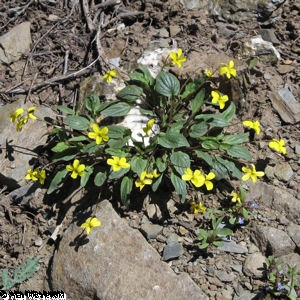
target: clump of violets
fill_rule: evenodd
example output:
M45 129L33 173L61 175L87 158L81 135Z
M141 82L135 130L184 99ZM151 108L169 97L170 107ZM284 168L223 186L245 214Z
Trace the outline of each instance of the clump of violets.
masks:
M25 178L26 180L39 181L40 184L44 184L46 178L46 174L45 170L41 170L37 168L33 170L31 169L28 170L26 175Z
M235 68L234 70L234 61L232 60L228 62L230 63L228 64L222 63L222 65L219 70L219 74L221 75L225 74L228 79L232 78L230 77L235 77L237 76L237 72Z
M84 169L85 171L85 166L84 164L80 164L80 161L78 159L74 159L72 166L71 164L66 166L66 168L70 173L71 171L71 176L74 180L75 179L79 176L82 177L85 175Z
M184 62L185 62L187 58L182 54L182 50L180 47L177 51L177 53L175 52L170 52L169 57L170 55L171 60L173 65L177 65L178 68L181 68L183 63Z

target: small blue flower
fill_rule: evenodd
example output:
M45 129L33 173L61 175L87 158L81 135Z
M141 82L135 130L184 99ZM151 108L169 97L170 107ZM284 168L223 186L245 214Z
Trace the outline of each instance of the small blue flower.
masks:
M283 287L281 283L278 283L277 286L277 290L279 291L283 289Z
M255 207L255 209L258 208L258 204L257 203L253 203L252 205L254 209Z
M241 225L245 224L244 223L244 218L240 217L239 216L238 223Z

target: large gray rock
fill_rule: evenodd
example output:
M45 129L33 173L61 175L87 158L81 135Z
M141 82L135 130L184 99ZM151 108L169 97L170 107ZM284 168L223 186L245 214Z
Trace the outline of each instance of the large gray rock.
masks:
M246 275L250 277L258 278L262 278L264 276L264 272L266 265L267 260L265 256L262 253L258 252L254 252L256 253L249 254L246 259L244 263L243 270Z
M287 231L289 235L296 245L297 245L298 249L300 249L300 225L295 225L297 224L289 223L291 224L287 227Z
M94 228L83 244L73 246L83 230L74 222L66 231L54 256L51 277L51 282L53 290L63 290L70 299L93 299L97 297L102 300L129 299L160 299L165 300L170 299L208 299L187 274L176 275L160 258L159 254L149 245L140 232L129 227L116 213L109 202L104 200L92 212L102 223L101 227Z
M16 61L20 58L22 54L29 52L30 48L31 40L30 26L30 22L24 22L16 26L8 32L0 37L0 62L8 64L12 62Z
M290 238L287 233L281 230L272 227L256 225L252 231L251 237L259 248L261 252L266 253L267 251L275 257L278 257L288 253L294 252L296 246Z
M0 184L7 186L11 190L15 189L25 184L25 177L28 169L32 168L30 161L32 158L37 156L37 150L39 146L44 145L47 139L45 135L47 132L47 127L45 122L36 120L29 119L28 123L24 125L22 131L18 132L16 130L16 123L10 123L10 113L14 112L16 109L22 107L26 114L26 109L34 105L34 104L27 102L25 106L21 101L17 101L0 107L0 143L2 150L0 154ZM36 106L35 114L41 121L45 118L55 118L54 112L49 107L43 106Z

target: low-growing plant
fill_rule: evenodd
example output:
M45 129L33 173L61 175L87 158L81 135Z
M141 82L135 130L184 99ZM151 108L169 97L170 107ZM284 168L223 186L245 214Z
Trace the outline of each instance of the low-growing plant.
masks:
M300 270L296 270L297 266L295 264L294 266L288 265L288 269L285 273L281 266L281 260L275 260L274 256L270 255L267 259L267 267L266 272L269 283L266 287L265 290L269 293L277 297L286 297L291 300L296 300L296 296L294 294L294 288L296 284L296 276L300 276Z
M35 257L27 260L25 264L21 264L20 266L15 268L13 272L13 277L11 278L9 273L6 269L2 271L2 275L1 290L5 290L5 291L9 290L14 286L21 283L30 278L31 278L36 271L38 266L39 258L40 257Z
M208 230L200 229L198 236L198 239L201 241L199 247L200 249L204 249L211 245L216 246L216 247L223 246L224 242L224 238L226 238L226 236L230 236L233 232L230 228L226 228L222 226L222 222L224 218L224 216L222 216L218 218L217 219L214 213L211 216L212 229Z

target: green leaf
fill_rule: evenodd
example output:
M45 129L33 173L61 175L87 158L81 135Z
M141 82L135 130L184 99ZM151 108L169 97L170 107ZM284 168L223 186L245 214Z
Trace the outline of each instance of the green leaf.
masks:
M92 94L91 96L86 99L85 104L86 108L91 112L93 113L91 114L95 114L100 105L100 100L98 95L96 94Z
M205 243L201 243L199 246L200 249L204 249L208 247L209 245L206 241Z
M147 160L144 159L136 156L132 158L130 162L131 168L132 171L140 176L143 171L145 171L147 164Z
M135 85L128 85L125 87L116 95L118 99L119 99L132 102L137 100L141 97L143 93L143 89Z
M219 143L217 141L211 140L206 140L202 142L201 145L204 149L212 150L219 149Z
M163 178L163 174L160 174L160 175L155 181L152 185L151 188L152 186L152 191L155 192L156 192L159 186L160 185Z
M139 65L137 71L130 74L129 73L129 77L133 80L141 82L149 86L151 86L154 84L154 80L155 81L147 67L142 65Z
M221 113L221 114L226 121L230 122L236 111L236 107L234 103L235 102L231 102L227 109Z
M226 235L224 236L230 235L234 232L230 229L228 228L218 228L216 231L217 234L222 235Z
M98 148L102 147L100 143L100 145L97 145L95 141L93 142L92 142L83 147L81 150L82 153L86 153L91 154L95 153L100 149Z
M182 99L184 99L195 92L197 88L197 86L195 82L189 82L186 86L184 91L182 95L181 96Z
M252 156L250 152L244 147L239 145L233 145L232 147L226 150L227 154L233 157L238 158L244 159L250 161L252 160Z
M193 115L197 113L200 109L202 106L204 102L205 94L205 89L201 89L196 95L194 99L191 102L191 110Z
M76 136L69 139L67 140L70 142L79 142L88 140L89 139L85 136L81 135L80 136Z
M166 161L167 157L166 153L162 158L160 157L159 156L156 160L156 165L158 169L159 172L161 173L165 171L168 165Z
M107 144L110 148L114 148L114 149L118 148L122 148L129 142L127 141L131 138L128 136L123 139L110 139L107 143Z
M128 169L122 169L117 172L113 172L109 175L109 179L117 179L123 176L124 175L129 172L130 168L126 168Z
M220 247L224 245L224 242L222 241L213 241L213 245L217 247Z
M213 165L213 171L216 175L216 180L219 180L224 178L228 178L231 176L233 176L239 179L241 179L242 175L242 172L237 168L233 162L223 159L220 157L215 157L215 159Z
M121 138L126 134L128 134L130 137L131 132L130 129L127 128L123 126L115 125L110 125L106 126L108 129L108 136L111 138Z
M83 131L84 130L88 130L90 123L90 121L89 120L85 118L80 116L75 115L73 116L67 116L65 120L66 124L72 128L72 129L77 130Z
M180 83L176 76L170 73L161 71L157 76L156 79L155 90L160 94L169 97L175 96L179 94L180 90Z
M172 171L171 174L170 179L171 177L171 181L175 189L175 190L180 197L181 197L181 201L182 203L185 202L187 191L186 182L184 181Z
M99 187L103 185L107 178L107 177L106 173L100 172L98 172L95 177L94 180L94 184Z
M166 133L161 132L158 136L158 138L157 143L166 148L170 148L172 149L182 147L189 147L189 144L186 138L181 134L175 131L174 131L171 130Z
M82 175L80 178L80 186L83 187L86 185L90 177L90 176L93 172L93 168L90 166L86 166L84 172L85 173L83 177Z
M190 159L189 155L181 151L176 151L178 152L173 152L170 157L171 162L173 165L175 169L179 174L183 174L185 170L185 169L190 167Z
M71 115L74 115L75 113L76 112L72 109L69 109L71 108L64 106L61 105L57 106L57 109L63 113Z
M126 206L128 206L128 194L129 196L132 190L133 182L132 178L126 176L124 177L123 177L120 188L120 195L122 203Z
M196 150L194 151L197 156L198 157L204 160L208 165L212 167L213 165L213 159L211 155L210 156L207 152L199 151L201 150Z
M77 147L71 147L63 151L55 153L55 154L52 159L52 162L65 161L69 161L73 159L78 153L78 151Z
M127 115L131 108L132 107L128 104L124 102L121 102L114 104L105 109L100 113L105 116L116 117L123 116Z
M190 137L194 138L198 138L204 135L208 130L208 126L206 122L199 122L201 123L197 123L191 126L189 133Z
M67 168L62 170L57 172L53 179L52 180L48 188L47 193L47 194L51 194L52 192L56 190L61 183L67 174L68 172Z
M174 125L173 123L171 129L173 131L175 131L179 133L180 131L184 126L186 122L186 120L181 120L177 121Z
M64 151L70 148L70 145L64 142L60 142L58 143L52 148L51 149L52 151L57 153L60 152Z
M111 156L126 157L127 155L127 153L121 149L119 148L108 148L104 150L106 151L105 152L108 154L113 155Z
M201 119L209 123L210 127L224 127L229 125L229 123L222 114L200 114L195 117L196 120Z
M224 139L223 137L223 142L231 145L240 144L248 140L249 136L249 132L245 132L247 133L241 133L229 135L225 135Z
M253 69L257 64L258 64L259 60L258 58L254 58L247 61L247 62L249 70Z

